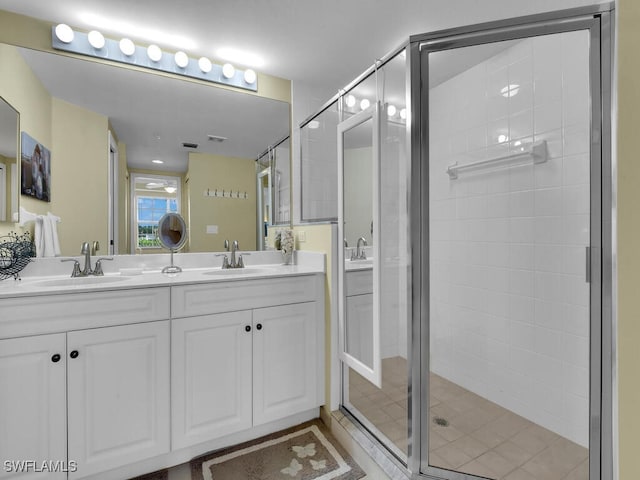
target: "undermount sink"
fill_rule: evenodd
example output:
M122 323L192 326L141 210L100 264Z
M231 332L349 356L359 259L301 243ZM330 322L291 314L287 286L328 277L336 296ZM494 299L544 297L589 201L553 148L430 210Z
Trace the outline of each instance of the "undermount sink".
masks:
M222 276L245 275L260 274L267 273L272 270L264 268L258 268L246 267L244 268L214 269L203 272L203 274L208 275Z
M90 276L86 277L70 277L37 281L32 283L31 285L41 287L60 287L71 286L98 285L121 282L122 281L128 280L129 277L115 276Z

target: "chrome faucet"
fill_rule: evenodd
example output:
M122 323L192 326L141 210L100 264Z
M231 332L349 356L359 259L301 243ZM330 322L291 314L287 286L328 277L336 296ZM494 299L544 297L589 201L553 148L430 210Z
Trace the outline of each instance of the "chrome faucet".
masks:
M237 240L233 240L231 247L231 255L229 267L232 268L237 268L236 255L237 250L238 252L239 246L238 242Z
M71 261L74 262L73 270L71 276L72 277L84 277L92 275L99 276L103 276L104 274L102 267L102 261L107 260L113 260L113 258L104 257L97 260L95 265L95 269L92 269L91 262L91 254L95 255L99 248L99 242L94 241L90 247L89 242L83 242L81 248L81 254L85 256L84 268L80 269L80 263L74 259L61 259L62 262L67 262Z
M229 259L225 253L215 255L218 256L224 256L223 260L222 269L244 268L243 255L239 254L236 261L236 255L239 250L239 245L237 240L234 240L231 245L231 254ZM249 253L245 253L245 255L250 255Z
M356 251L355 252L352 250L351 260L366 260L366 254L364 248L366 245L367 247L367 242L365 238L364 237L360 237L357 241Z
M84 267L81 272L81 276L88 276L93 274L93 271L91 267L91 251L90 247L89 242L83 242L81 249L81 254L85 255L85 260Z

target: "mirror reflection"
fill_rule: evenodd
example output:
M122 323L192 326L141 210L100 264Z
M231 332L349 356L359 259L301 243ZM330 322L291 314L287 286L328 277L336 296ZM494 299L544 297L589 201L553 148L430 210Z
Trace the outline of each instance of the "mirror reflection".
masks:
M373 107L344 121L338 126L340 155L338 160L341 170L340 232L344 243L344 306L342 310L344 329L344 356L347 363L359 373L376 385L380 384L379 316L376 310L377 294L374 287L375 270L372 248L374 241L373 221L375 210L374 186L377 181L376 141L377 116Z
M26 210L40 215L49 211L63 219L58 226L62 255L75 255L83 238L97 238L110 247L110 253L149 253L159 246L140 243L150 226L137 210L140 190L130 182L135 176L146 175L177 178L176 212L183 216L192 233L188 247L190 252L224 250L224 240L238 240L244 249L253 250L258 246L256 176L255 161L261 152L289 134L289 103L137 69L0 44L4 68L13 73L13 82L0 79L0 94L16 100L16 107L24 120L22 130L51 151L51 202L37 202L35 198L21 197ZM167 192L163 187L146 191L147 204L152 197L156 207ZM165 212L154 211L154 217L172 211L173 205L164 200Z
M373 184L372 173L374 168L372 155L373 129L373 119L369 119L343 133L343 154L344 162L343 166L344 184L344 219L345 239L347 244L351 249L349 259L367 259L364 247L373 245L373 217L372 188Z
M0 222L13 222L17 218L19 193L18 192L18 167L17 163L18 153L18 132L19 116L15 109L8 103L4 99L0 98Z

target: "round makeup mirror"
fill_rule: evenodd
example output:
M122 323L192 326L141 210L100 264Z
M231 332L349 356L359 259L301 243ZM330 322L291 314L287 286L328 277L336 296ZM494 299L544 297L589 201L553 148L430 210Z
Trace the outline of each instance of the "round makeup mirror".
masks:
M174 265L173 253L179 250L183 247L187 240L187 227L182 215L175 213L167 213L160 218L158 225L158 239L162 246L170 250L171 254L171 265L164 267L161 273L178 273L182 271L181 267Z

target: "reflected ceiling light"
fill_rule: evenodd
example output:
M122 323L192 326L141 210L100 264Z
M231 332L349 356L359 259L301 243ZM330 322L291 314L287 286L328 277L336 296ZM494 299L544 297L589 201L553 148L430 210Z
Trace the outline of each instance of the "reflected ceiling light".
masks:
M523 143L519 140L518 140L514 142L514 146L519 146Z
M121 52L126 56L132 56L135 52L135 46L131 39L127 38L122 38L119 43L119 47Z
M154 62L158 62L161 60L162 56L162 52L159 46L154 44L152 44L148 46L147 51L147 57Z
M318 129L320 124L319 121L315 120L313 120L308 123L308 127L311 129Z
M509 84L501 89L501 93L503 97L507 98L512 97L518 94L520 86L521 85L515 84Z
M105 40L104 36L98 30L93 30L88 33L88 41L92 47L98 50L102 49L105 45Z
M61 42L66 43L71 43L74 38L74 33L70 26L66 24L58 24L55 28L55 35Z
M222 68L222 72L224 77L228 79L230 79L234 77L235 73L235 69L233 65L229 63L225 63Z
M407 115L407 111L406 108L402 108L400 111L400 116L402 119L406 119Z
M163 164L164 162L162 160L158 159L154 159L153 161L152 159L152 163L157 164Z
M498 137L498 142L501 143L507 142L509 139L509 137L503 134L500 134Z
M172 186L165 186L164 189L166 192L171 194L176 192L177 188Z
M185 68L187 67L189 62L189 58L186 53L182 51L177 51L174 56L174 60L177 66L181 68Z
M257 76L255 71L251 69L247 69L244 73L244 79L247 84L253 84L257 81Z
M350 94L345 97L345 102L348 107L354 107L357 101L355 96L351 94Z
M86 24L90 26L106 32L111 32L126 36L142 39L150 43L156 43L173 47L177 49L193 50L197 48L197 44L191 39L180 35L168 34L164 31L147 28L141 25L136 25L120 21L116 19L103 17L92 13L84 13L78 15L79 19Z
M365 98L360 103L360 108L363 110L367 109L370 105L370 101L369 100Z
M397 108L394 105L390 104L387 107L387 114L389 117L393 117L396 113L397 112Z
M198 64L200 69L203 73L209 73L212 69L212 62L206 57L202 57L198 60Z
M235 64L258 68L264 66L265 62L261 56L253 53L232 48L224 47L217 50L217 57Z

